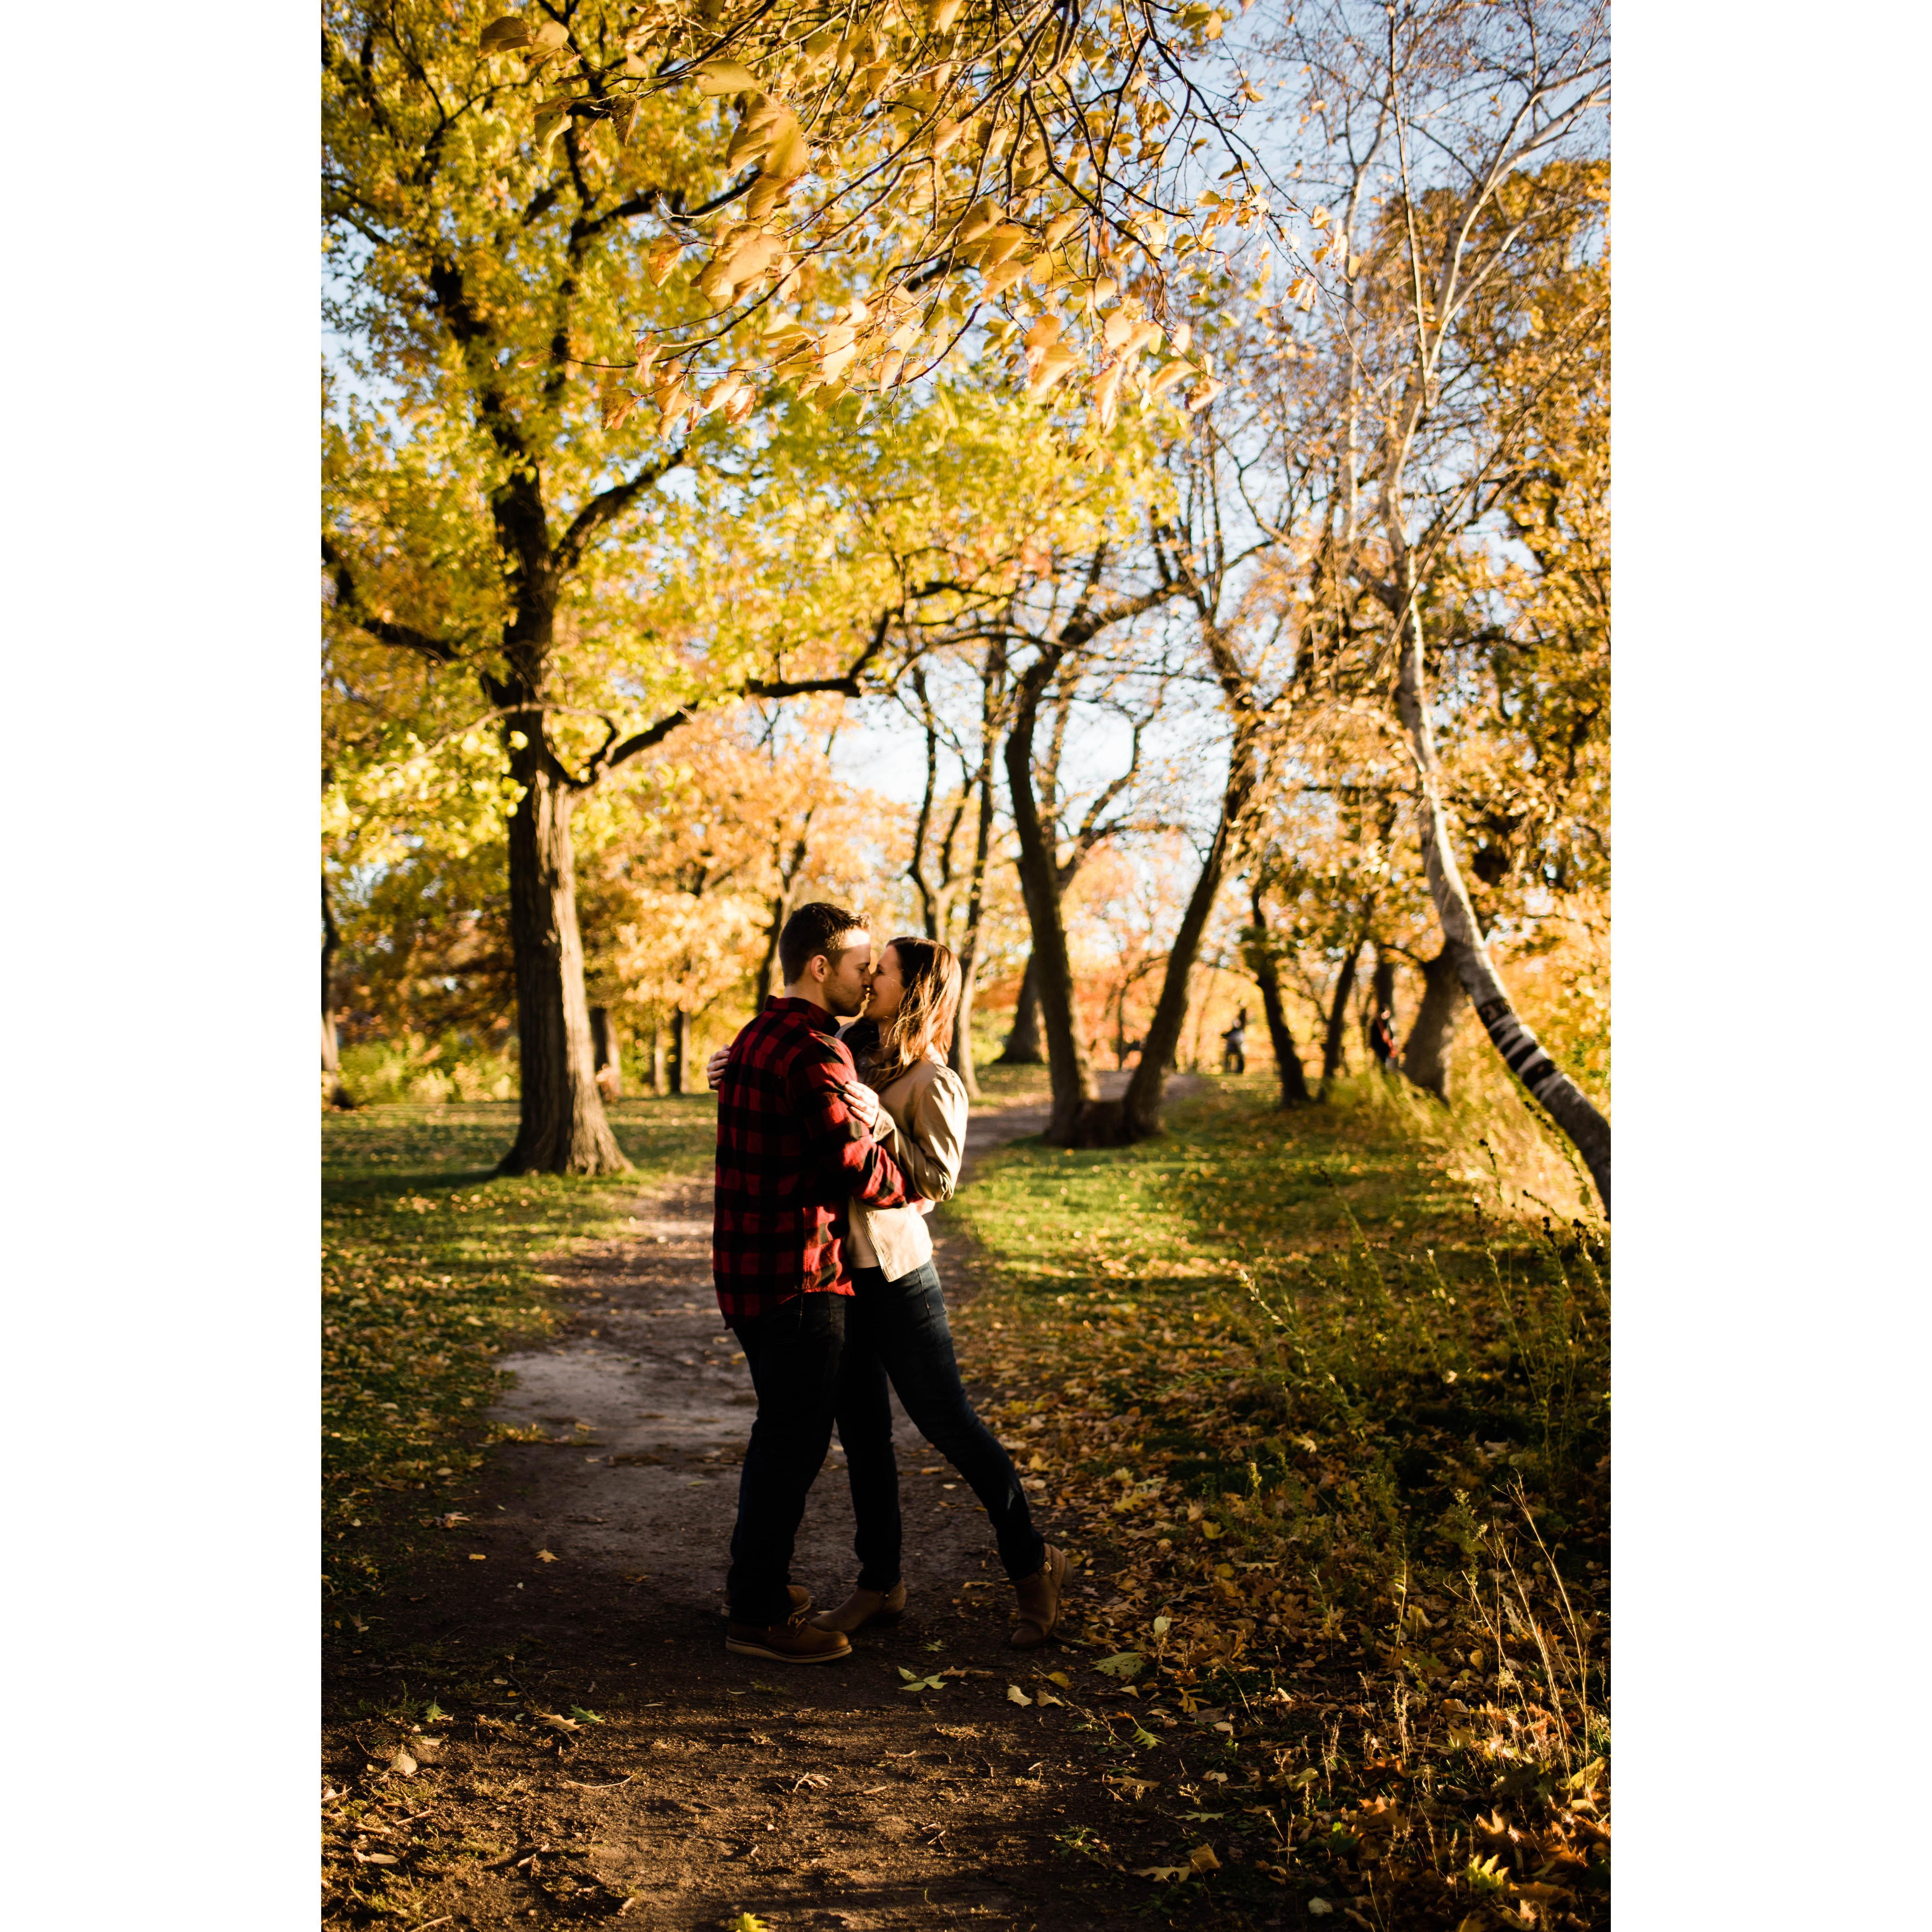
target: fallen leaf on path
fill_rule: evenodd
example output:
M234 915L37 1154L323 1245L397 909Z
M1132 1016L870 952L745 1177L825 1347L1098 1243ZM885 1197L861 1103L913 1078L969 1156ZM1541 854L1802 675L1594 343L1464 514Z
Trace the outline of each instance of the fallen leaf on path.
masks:
M1184 1881L1190 1875L1190 1868L1184 1866L1155 1867L1138 1870L1135 1874L1158 1882Z
M1023 1707L1030 1707L1035 1702L1034 1699L1028 1695L1016 1684L1009 1684L1006 1694L1009 1702Z
M1190 1856L1190 1868L1198 1873L1220 1869L1220 1863L1210 1844L1204 1844L1193 1849Z
M556 1556L547 1550L540 1550L537 1553L537 1560L548 1563L559 1560Z
M1118 1653L1095 1662L1094 1668L1104 1674L1123 1679L1130 1679L1139 1672L1144 1663L1144 1655L1138 1652L1129 1651Z

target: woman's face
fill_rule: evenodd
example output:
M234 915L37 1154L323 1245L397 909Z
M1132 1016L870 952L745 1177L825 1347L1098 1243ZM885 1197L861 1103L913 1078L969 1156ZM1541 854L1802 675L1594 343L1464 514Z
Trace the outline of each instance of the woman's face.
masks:
M870 1000L867 1008L867 1016L881 1024L891 1019L900 1009L904 988L902 964L896 946L888 944L872 972Z

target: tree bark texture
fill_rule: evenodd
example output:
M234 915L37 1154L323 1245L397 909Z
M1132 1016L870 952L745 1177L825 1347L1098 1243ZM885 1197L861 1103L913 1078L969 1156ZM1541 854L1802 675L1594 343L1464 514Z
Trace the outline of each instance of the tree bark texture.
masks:
M653 1020L651 1030L652 1090L656 1096L664 1096L668 1091L666 1046L664 1028L661 1021Z
M1308 1105L1312 1099L1303 1067L1289 1028L1276 962L1269 946L1265 907L1259 890L1251 890L1250 900L1252 921L1246 957L1250 970L1256 984L1276 1065L1281 1092L1280 1106L1285 1109Z
M1034 740L1040 698L1064 652L1043 650L1016 687L1012 722L1004 752L1020 852L1018 868L1033 941L1030 969L1034 972L1048 1050L1053 1109L1046 1138L1052 1144L1072 1144L1084 1112L1097 1100L1098 1089L1078 1027L1071 965L1062 913L1057 855L1041 817L1034 788Z
M597 1084L575 902L571 834L572 790L554 775L541 752L542 719L532 713L515 721L527 742L512 752L512 772L525 788L509 823L509 879L521 1084L519 1132L497 1172L605 1174L630 1167L608 1126Z
M1424 992L1400 1058L1400 1070L1414 1085L1447 1104L1450 1100L1448 1054L1464 995L1454 949L1445 943L1436 955L1423 963Z
M1405 556L1406 625L1400 642L1396 694L1399 712L1409 738L1418 768L1425 872L1448 950L1454 952L1461 983L1493 1045L1511 1072L1570 1141L1592 1175L1606 1216L1611 1202L1611 1137L1609 1124L1588 1097L1550 1059L1531 1030L1520 1021L1493 965L1456 860L1441 796L1438 766L1426 702L1422 628L1412 559Z

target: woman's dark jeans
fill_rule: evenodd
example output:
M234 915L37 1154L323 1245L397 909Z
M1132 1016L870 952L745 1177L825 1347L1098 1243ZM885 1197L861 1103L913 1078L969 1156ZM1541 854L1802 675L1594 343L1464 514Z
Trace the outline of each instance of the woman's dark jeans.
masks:
M914 1425L969 1484L987 1510L1009 1578L1030 1576L1042 1568L1046 1545L1031 1522L1022 1484L1008 1455L974 1412L961 1384L938 1273L930 1263L890 1282L878 1268L854 1270L836 1398L837 1427L848 1457L861 1588L887 1591L900 1580L902 1534L888 1380Z

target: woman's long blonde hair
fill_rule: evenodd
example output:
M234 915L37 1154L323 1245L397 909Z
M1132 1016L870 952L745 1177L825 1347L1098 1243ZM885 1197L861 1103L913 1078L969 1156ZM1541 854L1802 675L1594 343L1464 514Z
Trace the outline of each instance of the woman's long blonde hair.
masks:
M920 936L896 937L890 944L898 955L904 988L897 1012L880 1024L879 1043L874 1061L874 1086L883 1088L923 1059L933 1056L945 1060L962 991L962 970L955 954L944 944Z

